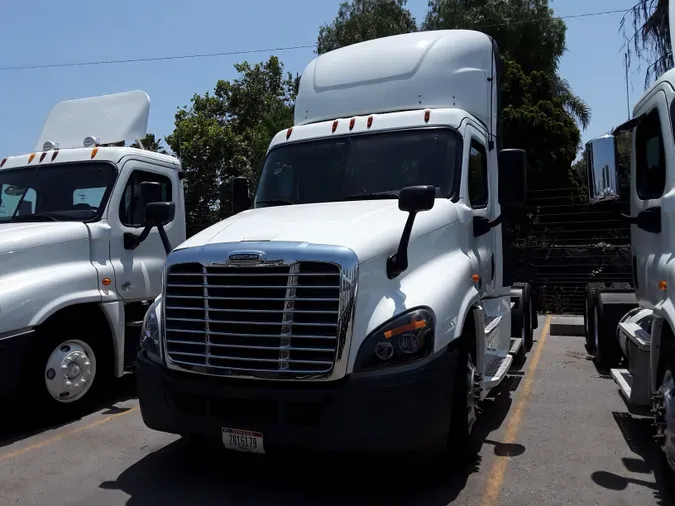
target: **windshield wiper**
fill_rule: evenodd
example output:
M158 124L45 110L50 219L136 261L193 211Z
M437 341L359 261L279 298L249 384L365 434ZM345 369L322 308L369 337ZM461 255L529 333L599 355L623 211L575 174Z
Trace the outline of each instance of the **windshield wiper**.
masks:
M61 221L50 214L46 213L41 213L37 214L27 215L22 215L14 216L11 220L7 221L13 223L20 222L43 221L47 221L51 220L57 222Z
M256 206L261 205L259 204L276 205L295 205L295 203L291 201L287 200L279 199L271 199L269 200L265 200L257 201L255 202Z
M387 192L378 192L361 194L349 195L343 198L345 200L365 200L388 199L398 199L399 197L398 193L391 191Z

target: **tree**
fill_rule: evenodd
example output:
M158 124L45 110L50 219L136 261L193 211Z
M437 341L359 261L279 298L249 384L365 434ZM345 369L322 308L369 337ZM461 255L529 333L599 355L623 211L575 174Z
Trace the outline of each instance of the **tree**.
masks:
M410 11L406 8L407 0L353 0L349 2L344 2L340 4L336 18L329 24L320 26L316 53L321 54L342 47L366 40L404 33L417 31L416 21Z
M140 145L138 141L131 144L131 147L137 148L141 148L146 150L164 154L168 153L167 152L162 145L162 140L157 138L153 133L147 133L140 141Z
M639 58L645 58L650 62L645 75L645 88L649 86L653 80L673 67L673 59L669 27L668 0L641 0L631 9L632 21L632 34L628 37L627 26L627 18L625 14L620 23L620 27L627 41L628 64L630 65L632 53Z
M233 65L240 76L232 81L218 80L213 91L193 96L188 106L179 108L175 116L175 130L166 139L169 146L180 158L185 174L185 194L189 230L193 231L230 215L229 183L233 177L247 176L255 187L269 142L275 133L292 125L294 101L295 97L294 80L290 74L284 75L283 66L277 57L271 56L268 61L252 65L246 62Z

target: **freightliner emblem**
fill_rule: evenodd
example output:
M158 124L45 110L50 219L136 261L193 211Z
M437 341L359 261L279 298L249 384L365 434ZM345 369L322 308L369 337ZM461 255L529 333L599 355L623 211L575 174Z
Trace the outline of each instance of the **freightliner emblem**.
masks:
M262 257L263 257L262 253L256 253L253 252L249 253L239 253L233 254L228 257L228 261L232 263L245 262L256 263L260 263L263 261Z

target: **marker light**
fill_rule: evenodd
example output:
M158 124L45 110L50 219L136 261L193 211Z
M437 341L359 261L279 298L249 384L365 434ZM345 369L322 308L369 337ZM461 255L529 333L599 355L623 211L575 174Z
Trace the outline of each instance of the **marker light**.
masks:
M55 161L54 160L57 156L59 152L58 149L54 151L51 157L51 161Z
M83 146L86 148L97 146L99 145L100 141L101 140L93 136L86 136L83 142Z
M367 118L367 128L370 128L372 125L373 121L373 117L372 115Z
M97 154L98 153L98 149L97 147L93 149L91 155L91 159L95 159L94 158Z
M667 281L663 280L661 280L660 282L659 280L658 286L661 291L667 291Z
M41 163L44 159L47 153L45 150L41 155L39 160Z
M52 141L51 141L47 140L49 141L44 142L43 147L43 151L47 151L54 150L58 149L58 144Z
M430 110L428 109L426 109L424 113L424 119L425 123L428 123L430 119Z
M333 124L332 125L332 132L333 134L336 130L338 125L338 120L334 120Z
M349 129L350 131L354 128L355 124L355 118L351 118L349 125Z
M288 129L286 133L286 139L288 140L290 137L292 133L293 128L292 127L288 128Z
M6 163L7 159L8 158L3 158L0 162L0 168Z
M35 158L36 154L34 153L33 153L29 156L28 161L28 163L31 163L34 158Z

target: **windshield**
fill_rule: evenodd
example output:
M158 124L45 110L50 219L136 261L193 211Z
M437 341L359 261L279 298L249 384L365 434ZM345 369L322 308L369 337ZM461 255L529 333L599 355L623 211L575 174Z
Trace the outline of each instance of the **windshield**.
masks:
M100 218L117 175L115 167L107 163L84 162L57 165L25 167L0 171L0 223L35 221L89 221Z
M437 189L437 197L453 197L455 192L457 176L460 170L462 138L455 129L446 128L442 129L420 129L327 138L285 145L272 149L268 155L263 168L253 207L264 207L274 205L296 204L384 198L396 198L402 188L414 185L434 185Z

